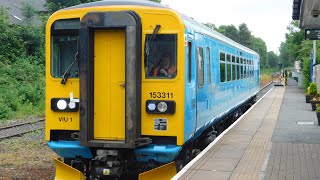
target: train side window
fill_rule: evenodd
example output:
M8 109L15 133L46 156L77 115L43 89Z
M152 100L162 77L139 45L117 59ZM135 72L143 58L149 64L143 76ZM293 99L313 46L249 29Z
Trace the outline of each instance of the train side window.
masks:
M188 81L190 84L192 77L192 46L191 42L188 42L188 50L187 54L188 62Z
M225 78L226 80L225 75L226 75L225 72L225 53L221 52L220 52L220 82L225 82Z
M227 67L227 81L231 81L231 65L230 61L231 63L231 58L230 54L227 54L227 65L226 63Z
M236 57L237 67L237 79L240 79L240 65L239 62L240 64L239 58L240 57Z
M243 60L243 66L244 70L243 74L243 78L246 78L247 77L247 73L246 75L247 71L247 66L246 61L248 60L244 59Z
M241 72L240 76L242 80L243 78L243 58L240 58L240 74Z
M236 56L232 56L232 80L236 80L236 67L235 62L236 64L235 57Z
M203 48L199 47L197 47L197 54L198 66L197 70L198 68L198 87L203 87L204 83L204 64L203 60L204 62L203 55Z
M211 82L211 65L210 60L211 62L210 57L210 49L208 46L206 49L206 53L207 63L208 61L207 65L208 69L207 70L207 75L208 79L207 80L209 85Z

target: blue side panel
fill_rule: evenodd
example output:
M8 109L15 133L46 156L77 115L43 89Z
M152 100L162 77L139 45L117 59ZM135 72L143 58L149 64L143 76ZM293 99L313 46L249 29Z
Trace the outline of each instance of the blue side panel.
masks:
M151 144L146 147L138 149L135 149L136 158L138 162L147 162L150 160L154 160L158 162L165 163L167 163L173 161L178 153L181 149L181 146L171 145L157 145Z
M93 157L93 156L89 148L88 147L80 146L80 142L78 141L51 141L47 143L50 148L56 153L60 156L64 158L74 158L79 157L92 159Z
M191 40L192 44L191 57L192 57L191 68L189 66L188 55L190 50L186 45L185 50L185 93L185 108L184 115L185 119L184 126L184 136L185 142L197 137L209 126L221 120L224 116L228 114L255 95L260 90L260 64L259 55L253 51L239 44L232 42L226 38L221 38L222 35L216 36L206 31L199 26L197 26L189 21L185 21L185 39ZM235 72L235 76L231 74L232 80L225 82L220 82L220 51L233 57L237 57L250 60L253 62L254 68L244 65L245 78L239 78L237 73L242 65L233 61L228 68L228 72ZM204 67L204 84L202 87L198 87L198 76L197 69L198 63L196 47L199 47L203 49ZM189 76L190 69L192 78L190 82ZM225 41L223 42L215 37L219 37ZM210 57L210 64L208 58L208 57ZM207 79L211 78L211 82ZM227 72L227 66L225 66L226 70Z

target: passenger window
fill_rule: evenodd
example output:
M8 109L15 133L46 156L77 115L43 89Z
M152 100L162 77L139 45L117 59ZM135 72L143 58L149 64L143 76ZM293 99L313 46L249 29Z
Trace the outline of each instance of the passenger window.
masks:
M207 75L208 81L207 79L209 85L211 82L211 65L210 60L211 62L210 57L210 49L208 46L206 49L206 56L207 60L208 64L207 62L208 65L207 68L208 66L207 71Z
M190 84L192 77L192 46L191 42L188 42L188 50L187 54L188 60L188 81Z
M244 77L243 78L244 74L243 63L243 58L240 58L240 74L241 72L240 76L242 80Z
M236 57L237 67L237 79L240 79L240 66L239 61L240 63L239 58L240 57Z
M203 48L199 47L197 47L197 51L198 67L198 87L203 87L204 83L204 69L203 54Z
M235 59L235 56L232 56L232 80L236 80L236 68L235 61L236 63Z
M247 66L246 61L248 60L244 59L243 62L244 71L243 74L243 78L246 78L247 77L247 73L246 75L247 71Z
M225 75L226 75L225 72L225 53L221 52L220 52L220 82L225 82L225 78L226 80Z
M228 53L227 55L227 81L231 81L231 63L230 65L231 59L231 57Z

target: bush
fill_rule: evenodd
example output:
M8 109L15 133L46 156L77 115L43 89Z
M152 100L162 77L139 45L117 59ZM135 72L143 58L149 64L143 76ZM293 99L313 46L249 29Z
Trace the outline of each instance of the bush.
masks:
M315 83L311 83L309 87L309 94L315 96L317 95L317 84Z

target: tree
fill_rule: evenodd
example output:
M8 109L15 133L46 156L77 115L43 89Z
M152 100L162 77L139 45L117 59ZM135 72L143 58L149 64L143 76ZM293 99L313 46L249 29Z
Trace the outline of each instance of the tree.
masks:
M205 25L210 28L214 30L216 30L216 26L213 24L208 22L203 25Z
M260 60L261 68L268 68L269 66L268 59L267 55L268 56L266 43L260 38L257 38L253 36L251 36L250 39L251 39L249 48L250 48L257 52L260 56Z
M237 28L233 25L222 25L216 30L219 32L223 34L229 38L237 42L239 42L240 41L239 36L239 32Z
M252 47L251 44L252 41L251 40L252 34L251 36L251 31L250 31L245 23L243 23L239 25L239 43L243 45L248 47Z
M33 18L35 15L36 11L34 7L29 3L27 2L23 2L22 5L21 12L24 17L24 22L25 20L26 24L30 25L32 22Z
M52 13L60 9L66 8L67 7L74 6L79 4L92 2L99 1L97 0L62 0L64 1L60 0L46 0L45 6L47 7L50 13Z
M279 56L277 55L272 51L268 52L268 59L269 67L273 68L277 68L279 63Z
M150 1L161 3L161 0L152 0Z

